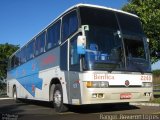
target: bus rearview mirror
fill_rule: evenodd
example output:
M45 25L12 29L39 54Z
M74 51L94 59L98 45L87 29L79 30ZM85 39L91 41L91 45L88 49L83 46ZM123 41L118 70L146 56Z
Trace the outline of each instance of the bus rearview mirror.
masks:
M86 36L84 36L80 35L79 37L78 35L77 42L77 53L83 55L81 54L85 54L86 48Z

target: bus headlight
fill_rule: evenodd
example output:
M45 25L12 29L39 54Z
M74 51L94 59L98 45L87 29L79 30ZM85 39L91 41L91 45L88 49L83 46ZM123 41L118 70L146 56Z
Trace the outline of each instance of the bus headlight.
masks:
M106 81L87 81L86 84L87 88L107 88L109 85L110 84Z
M152 85L152 83L150 82L143 82L142 85L144 87L151 87Z

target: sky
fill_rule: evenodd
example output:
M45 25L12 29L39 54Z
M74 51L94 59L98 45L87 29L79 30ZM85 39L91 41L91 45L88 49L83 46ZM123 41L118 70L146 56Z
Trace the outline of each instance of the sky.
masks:
M23 46L26 43L50 23L57 17L67 9L72 6L79 3L88 3L92 4L101 5L118 9L121 9L123 5L127 3L127 0L0 0L0 44L7 43Z
M152 70L160 69L160 61L157 62L153 64L152 65Z
M117 9L121 9L127 2L127 0L0 0L0 44L8 43L11 44L22 46L30 40L43 29L48 25L57 17L66 10L72 6L79 3L86 3L91 4L100 5ZM160 62L151 67L154 69L159 68L160 64Z

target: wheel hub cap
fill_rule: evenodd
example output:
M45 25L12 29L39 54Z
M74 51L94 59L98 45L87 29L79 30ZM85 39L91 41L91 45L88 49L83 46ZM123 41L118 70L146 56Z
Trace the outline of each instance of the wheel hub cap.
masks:
M54 96L54 101L57 107L59 107L61 104L62 98L61 94L59 90L56 90Z

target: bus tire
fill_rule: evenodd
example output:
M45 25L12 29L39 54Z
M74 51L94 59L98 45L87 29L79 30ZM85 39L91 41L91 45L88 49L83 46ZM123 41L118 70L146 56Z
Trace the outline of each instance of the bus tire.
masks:
M63 97L62 86L60 84L56 84L55 87L53 94L53 104L56 112L65 112L69 109L68 108L63 102Z

